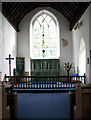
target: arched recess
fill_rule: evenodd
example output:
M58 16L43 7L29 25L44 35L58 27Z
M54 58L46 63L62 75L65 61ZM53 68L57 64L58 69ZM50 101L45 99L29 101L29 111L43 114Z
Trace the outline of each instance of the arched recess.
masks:
M84 75L82 74L86 73L86 46L83 38L82 38L80 43L79 54L79 75Z

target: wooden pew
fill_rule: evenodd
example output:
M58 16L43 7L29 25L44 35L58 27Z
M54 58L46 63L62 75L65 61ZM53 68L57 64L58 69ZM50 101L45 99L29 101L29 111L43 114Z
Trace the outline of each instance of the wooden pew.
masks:
M6 85L2 84L2 120L8 119L9 120L16 120L17 116L17 94L12 92L10 87L12 86L10 85L4 84Z
M91 119L91 84L79 84L81 85L78 84L76 88L76 113L75 117L78 119L81 119L79 118L84 119Z
M5 90L5 85L2 85L2 119L10 119L10 108L7 104L7 94Z
M81 120L79 119L84 120L82 119L86 120L84 119L89 120L91 119L91 84L77 84L75 93L69 93L69 112L70 110L69 115L70 119L75 120L76 119L77 120Z
M69 92L68 96L69 100L69 118L73 120L74 118L74 106L76 106L76 101L75 92Z

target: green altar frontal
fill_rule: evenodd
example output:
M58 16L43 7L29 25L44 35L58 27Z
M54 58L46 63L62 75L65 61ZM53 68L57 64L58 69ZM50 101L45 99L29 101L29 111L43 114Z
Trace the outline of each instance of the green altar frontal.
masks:
M31 59L30 63L31 61L31 75L34 76L51 76L51 75L55 76L59 76L60 74L60 60L58 59Z

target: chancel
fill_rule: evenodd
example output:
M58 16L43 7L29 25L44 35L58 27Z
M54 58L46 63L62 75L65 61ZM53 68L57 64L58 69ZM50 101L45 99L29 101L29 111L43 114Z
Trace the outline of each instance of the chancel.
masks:
M11 120L22 119L30 119L34 118L39 119L49 118L54 119L60 118L61 119L91 119L91 73L91 25L91 1L83 2L76 2L73 0L73 2L61 2L57 1L53 2L48 1L44 2L40 1L32 2L27 2L23 0L20 2L11 2L10 0L4 1L1 0L0 5L0 119L7 119ZM9 67L8 64L8 59L9 61ZM12 60L12 65L10 64ZM9 55L9 58L6 57Z

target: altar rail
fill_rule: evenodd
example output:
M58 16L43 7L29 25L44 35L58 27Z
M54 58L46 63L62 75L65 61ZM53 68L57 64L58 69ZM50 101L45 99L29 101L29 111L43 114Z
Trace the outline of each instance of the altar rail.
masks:
M80 82L81 83L85 83L85 79L86 77L85 75L83 76L11 76L11 82L12 80L11 84L12 82L12 87L18 89L52 89L67 88L74 88L76 83ZM4 82L8 83L10 80L10 76L5 76L5 80Z

